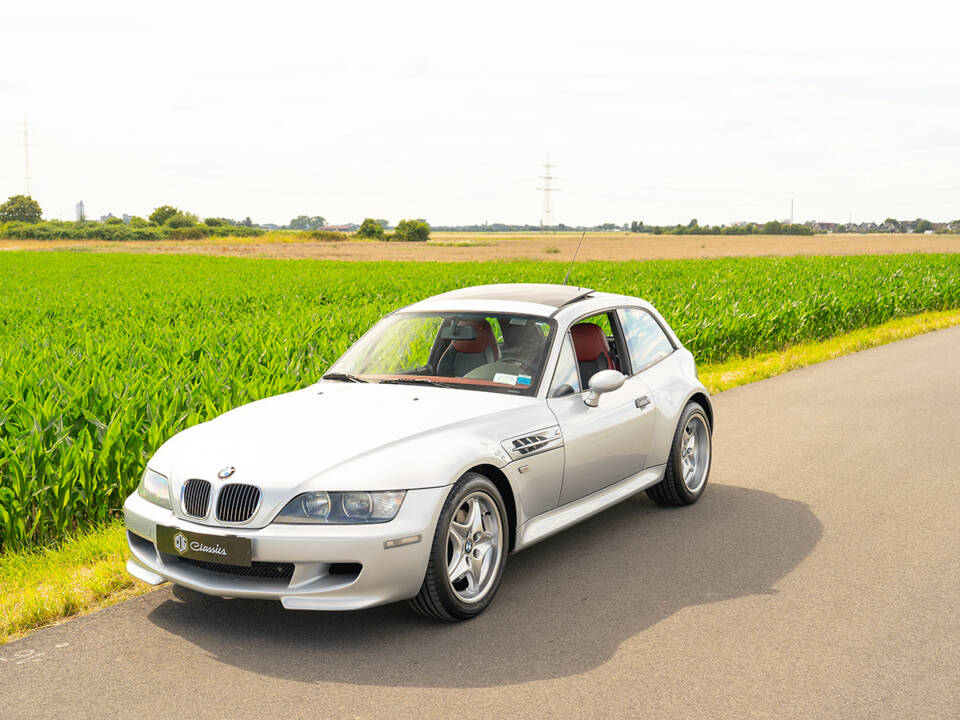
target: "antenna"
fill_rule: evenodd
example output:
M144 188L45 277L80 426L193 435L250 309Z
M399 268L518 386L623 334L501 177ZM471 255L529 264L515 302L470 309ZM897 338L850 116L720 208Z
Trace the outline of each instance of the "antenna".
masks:
M24 148L24 181L25 195L30 196L31 194L31 178L29 154L29 135L26 115L24 118L23 140Z
M562 284L566 285L573 267L575 261L578 254L584 238L585 234L585 229L582 233L569 267Z
M549 158L549 151L547 154L547 161L542 166L544 169L544 175L539 176L539 179L543 180L543 186L535 189L544 191L543 210L543 217L541 221L541 227L546 226L548 227L552 225L551 216L551 193L559 189L552 186L552 181L558 179L557 177L552 175L551 169L552 167Z

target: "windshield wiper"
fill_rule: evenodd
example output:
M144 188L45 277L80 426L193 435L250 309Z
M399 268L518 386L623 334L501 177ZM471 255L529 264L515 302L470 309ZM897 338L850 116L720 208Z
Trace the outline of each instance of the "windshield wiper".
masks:
M394 378L379 381L379 384L403 384L426 385L449 388L454 386L453 384L440 382L439 381L411 376L412 377Z
M347 382L364 383L369 382L354 375L345 373L334 372L328 373L322 376L322 380L330 380Z

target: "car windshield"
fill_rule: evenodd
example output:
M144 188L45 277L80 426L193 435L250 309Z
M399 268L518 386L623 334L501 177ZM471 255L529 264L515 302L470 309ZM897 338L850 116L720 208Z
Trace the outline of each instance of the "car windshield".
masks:
M400 313L388 316L367 333L334 364L324 377L332 380L433 385L530 395L536 392L547 356L553 323L543 318L510 314L448 313Z

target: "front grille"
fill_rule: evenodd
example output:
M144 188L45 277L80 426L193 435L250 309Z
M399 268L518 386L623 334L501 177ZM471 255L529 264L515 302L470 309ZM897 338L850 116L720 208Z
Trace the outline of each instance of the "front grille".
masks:
M223 522L239 523L249 520L259 505L261 494L260 489L252 485L240 484L227 484L221 489L217 503L217 518Z
M182 507L185 513L191 516L201 518L207 515L211 489L211 485L208 481L200 479L190 479L183 485L182 500Z
M254 562L248 567L223 564L197 560L189 558L179 558L181 562L213 572L240 577L252 577L272 579L291 579L294 571L294 564L288 563Z

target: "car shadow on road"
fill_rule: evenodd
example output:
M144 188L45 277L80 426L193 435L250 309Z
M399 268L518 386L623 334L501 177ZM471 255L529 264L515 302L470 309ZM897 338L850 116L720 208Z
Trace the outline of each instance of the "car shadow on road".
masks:
M751 595L775 593L774 586L810 553L822 535L822 524L805 504L762 491L712 484L699 504L681 509L661 509L642 497L634 498L509 559L498 597L486 613L468 623L437 623L418 616L402 604L349 613L286 611L276 602L216 599L176 587L175 598L158 605L148 616L154 624L213 655L221 662L256 673L301 682L341 682L377 686L486 687L580 674L609 660L622 642L686 607Z

